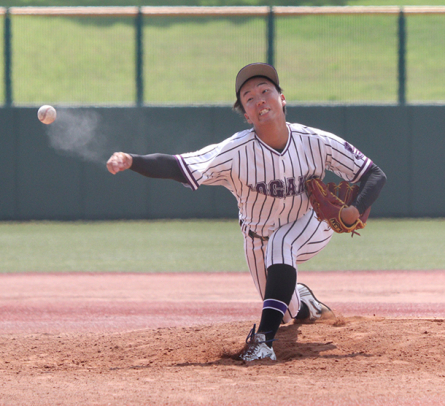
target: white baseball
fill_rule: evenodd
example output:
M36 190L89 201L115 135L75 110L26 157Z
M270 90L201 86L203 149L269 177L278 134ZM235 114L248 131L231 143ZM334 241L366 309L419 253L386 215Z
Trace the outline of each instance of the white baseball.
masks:
M37 114L38 118L42 123L46 124L50 124L54 122L56 118L57 114L55 108L49 105L44 105L39 108L39 109Z

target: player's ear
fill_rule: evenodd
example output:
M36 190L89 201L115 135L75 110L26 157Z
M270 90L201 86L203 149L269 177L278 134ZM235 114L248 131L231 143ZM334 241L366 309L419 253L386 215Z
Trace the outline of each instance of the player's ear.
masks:
M282 94L280 94L281 102L282 100L282 104L284 107L287 103L284 95Z
M251 120L250 120L248 115L245 113L244 112L244 116L246 120L249 124L252 124Z

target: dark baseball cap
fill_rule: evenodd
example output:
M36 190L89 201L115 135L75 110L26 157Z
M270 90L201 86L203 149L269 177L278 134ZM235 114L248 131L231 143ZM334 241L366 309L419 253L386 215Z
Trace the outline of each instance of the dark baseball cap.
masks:
M235 87L237 96L245 82L254 77L259 76L265 77L273 82L275 85L279 86L279 80L277 72L273 66L265 63L252 63L242 68L237 74Z

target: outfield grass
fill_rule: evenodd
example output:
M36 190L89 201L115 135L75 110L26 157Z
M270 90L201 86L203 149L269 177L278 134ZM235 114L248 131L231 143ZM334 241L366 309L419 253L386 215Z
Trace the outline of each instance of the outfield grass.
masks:
M0 272L121 272L247 272L243 249L243 240L236 221L197 221L190 221L45 222L0 223ZM445 269L445 253L442 246L445 235L445 220L406 220L370 220L360 236L351 239L350 235L335 235L326 249L310 261L300 266L300 270L398 270Z
M107 104L134 103L136 97L135 82L135 30L132 18L76 18L12 16L13 58L13 99L18 104L66 103L83 104ZM313 16L276 18L276 65L279 70L286 97L291 102L373 102L392 103L397 101L397 16ZM233 103L233 79L240 67L247 63L266 60L266 24L263 18L146 18L144 20L144 80L145 102L154 104L223 103ZM445 16L411 16L407 18L407 97L409 101L445 101L445 89L442 85L445 79L445 59L443 33L445 29ZM364 1L350 1L352 5L366 4L386 4L387 2L368 2ZM441 4L417 0L417 4ZM0 46L0 63L3 57L3 42ZM1 79L0 94L4 92Z

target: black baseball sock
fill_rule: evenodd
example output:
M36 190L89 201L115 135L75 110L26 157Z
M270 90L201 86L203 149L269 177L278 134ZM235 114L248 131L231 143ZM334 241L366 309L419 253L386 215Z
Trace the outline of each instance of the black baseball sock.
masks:
M310 314L309 309L307 305L301 301L300 302L300 309L295 319L301 320L305 320L309 318L310 316Z
M296 270L291 266L284 264L277 264L269 267L266 285L266 289L263 304L263 309L258 332L265 334L268 346L272 346L272 342L268 340L273 340L290 302L296 286Z

